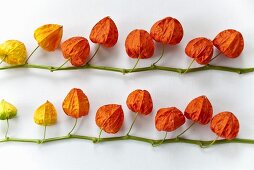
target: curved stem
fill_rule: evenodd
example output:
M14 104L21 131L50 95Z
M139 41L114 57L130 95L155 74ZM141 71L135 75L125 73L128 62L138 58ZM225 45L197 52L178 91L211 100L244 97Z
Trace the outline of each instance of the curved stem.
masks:
M219 52L216 56L211 59L209 63L221 55L221 52Z
M138 115L138 114L137 112L132 123L129 130L128 130L127 135L127 137L130 133L133 127L133 125L134 125Z
M99 50L100 46L100 44L99 44L96 49L94 54L92 56L87 62L86 64L89 64L94 57L95 57Z
M191 128L195 123L194 121L192 124L181 133L176 137L178 138Z
M217 136L210 144L206 145L200 145L201 148L207 148L211 146L218 140L219 136Z
M152 146L155 147L160 146L162 143L163 145L163 143L165 140L167 136L167 133L169 132L165 132L165 136L164 137L160 142L161 143L155 144L153 142Z
M157 61L152 64L155 65L162 59L163 55L164 57L165 46L166 45L162 44L162 52L160 57Z
M139 56L134 66L128 73L134 72L132 71L135 69L139 62L141 58L140 56Z
M3 56L2 60L0 62L1 65L7 57L7 55L6 55L4 56Z
M44 128L43 139L42 138L41 143L43 143L45 141L46 137L46 130L47 126L45 124Z
M39 47L39 44L31 53L26 60L25 63L26 65L28 62L28 61L35 52Z
M195 60L196 59L193 59L186 70L181 74L183 74L187 73L190 69L192 65Z
M100 142L101 140L101 136L103 129L100 129L99 135L97 141L96 139L96 143Z
M9 125L9 121L10 120L6 119L7 127L5 135L5 139L9 138L8 137Z
M60 69L68 62L69 62L71 58L68 58L63 64L56 68L50 70L51 72L56 71Z
M75 128L77 124L77 120L78 120L76 117L74 125L71 130L68 134L68 135L72 135L71 134Z

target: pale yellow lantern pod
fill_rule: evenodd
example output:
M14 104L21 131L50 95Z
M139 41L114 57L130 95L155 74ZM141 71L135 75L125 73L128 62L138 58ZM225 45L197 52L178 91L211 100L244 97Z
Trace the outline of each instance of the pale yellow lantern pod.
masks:
M27 51L25 46L24 43L21 42L17 40L8 40L1 44L0 45L0 60L1 58L0 65L3 62L5 62L12 65L18 65L25 64L25 63L27 56Z
M42 48L47 51L53 51L57 49L61 41L63 32L63 27L62 25L54 24L46 24L36 29L34 33L34 37L38 43L38 45Z
M36 124L44 126L44 131L43 140L42 138L41 143L43 143L46 137L46 128L47 126L56 124L57 120L57 112L54 106L51 102L47 101L43 104L39 107L38 107L34 113L34 121Z

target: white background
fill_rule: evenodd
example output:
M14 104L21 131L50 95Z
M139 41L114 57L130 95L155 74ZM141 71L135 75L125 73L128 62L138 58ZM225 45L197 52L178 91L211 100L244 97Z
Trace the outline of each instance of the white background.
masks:
M48 128L47 138L64 135L72 128L74 120L66 116L61 109L61 103L70 89L76 87L83 89L89 98L91 104L91 108L88 116L79 121L78 127L74 133L78 134L96 136L99 130L94 121L95 113L99 106L110 103L122 104L125 114L124 126L117 135L125 134L134 116L126 107L125 102L127 95L133 90L138 88L150 90L154 102L154 110L151 115L144 117L139 116L131 134L158 139L163 137L164 133L157 132L154 126L154 117L157 109L161 107L175 106L183 111L190 100L200 95L207 95L214 106L215 113L228 110L233 112L239 118L240 124L239 138L254 138L253 111L254 77L253 73L242 75L231 73L215 71L209 71L183 75L167 72L159 71L139 73L129 75L93 70L63 71L51 73L45 70L26 69L0 71L0 97L14 104L18 109L18 117L10 121L9 136L24 138L42 138L43 128L33 123L33 111L48 99L56 106L58 113L58 124ZM213 61L214 64L241 67L249 67L254 66L254 24L253 20L254 12L254 1L248 0L202 0L180 0L176 1L158 0L154 1L142 0L114 0L73 1L49 0L38 1L18 0L1 0L1 11L0 41L3 42L8 39L17 39L25 43L30 53L37 45L33 37L33 32L38 26L49 23L58 23L64 26L63 40L73 36L83 36L88 38L91 29L95 23L105 16L110 16L115 22L119 30L119 39L117 45L111 49L101 49L92 63L100 65L127 67L133 66L135 60L128 58L125 52L124 43L127 34L132 30L138 28L149 30L154 22L167 16L175 17L182 23L185 33L181 44L174 47L167 47L165 56L159 65L182 67L187 67L191 60L184 53L184 49L188 41L198 36L203 36L213 39L219 31L229 28L233 28L241 31L245 39L245 49L241 56L234 60L221 57ZM93 145L90 141L72 140L66 140L39 145L28 143L0 143L0 169L45 169L49 170L88 169L188 169L254 169L254 145L236 144L217 145L208 149L201 149L197 146L186 144L169 144L154 148L148 144L132 141L119 141ZM60 51L49 53L39 49L31 59L31 63L54 65L58 65L64 62ZM209 127L196 125L184 136L189 138L206 140L215 138ZM159 57L161 50L161 45L156 43L156 50L153 58L141 61L139 66L148 66ZM3 139L6 126L6 122L0 122L0 135ZM188 122L177 131L169 135L170 138L176 135L192 122ZM90 42L93 54L95 45ZM103 133L102 137L111 136Z

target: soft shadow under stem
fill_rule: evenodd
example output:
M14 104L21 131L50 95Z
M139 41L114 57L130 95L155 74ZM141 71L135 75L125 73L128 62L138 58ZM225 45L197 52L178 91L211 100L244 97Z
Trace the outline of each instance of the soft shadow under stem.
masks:
M193 59L186 70L181 74L183 74L187 73L191 67L195 60L196 59Z
M87 61L86 65L90 63L93 58L95 57L98 52L100 48L100 44L99 43L95 52L89 60Z
M7 127L5 135L5 139L9 138L8 137L9 125L9 121L10 120L6 119Z
M71 57L67 59L63 64L58 67L51 70L52 72L60 69L68 62L71 60Z
M199 147L203 148L207 148L211 146L218 140L219 136L217 136L210 144L206 145L202 145Z
M181 133L176 137L179 138L181 136L193 126L196 122L193 122L192 124Z
M2 60L0 62L1 65L7 57L7 55L6 55L4 56L3 56Z
M136 120L139 113L136 113L136 114L132 123L129 130L126 135L128 136L130 133L133 127L133 125L134 125Z
M166 45L162 44L162 52L160 57L157 61L152 64L152 65L156 65L162 58L164 56L165 46Z
M141 58L140 56L139 56L134 66L128 73L130 73L135 69L139 62Z
M75 118L75 122L74 125L68 134L68 135L72 135L71 134L75 128L77 124L77 120L79 119Z
M25 60L25 64L28 64L28 61L35 52L40 46L38 45L31 53L28 57L26 61Z
M165 140L167 136L168 132L166 130L164 138L159 142L161 143L155 144L153 142L152 146L155 147L160 146Z

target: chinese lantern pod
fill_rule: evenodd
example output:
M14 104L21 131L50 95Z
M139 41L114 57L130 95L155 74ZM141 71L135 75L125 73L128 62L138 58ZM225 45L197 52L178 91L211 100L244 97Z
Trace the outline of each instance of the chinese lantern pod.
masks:
M185 110L184 114L187 119L190 119L195 122L203 125L207 124L211 121L213 113L213 109L211 104L207 97L205 96L199 96L191 101L187 106Z
M154 43L150 35L147 31L143 30L140 30L136 29L129 33L126 39L125 44L126 51L129 57L134 58L139 58L144 59L152 57L154 53Z
M55 124L57 121L57 113L55 108L53 104L48 101L45 102L47 103L45 103L38 108L36 110L34 113L34 121L36 124L46 126Z
M127 107L133 112L143 114L143 115L147 115L151 113L153 109L153 102L150 93L148 91L144 90L137 89L129 94L126 101Z
M220 137L230 140L234 138L238 135L239 129L239 122L235 115L233 113L229 112L223 112L219 113L213 117L211 123L210 127L212 131L218 135Z
M180 110L175 107L170 107L168 108L163 108L159 109L156 115L155 120L155 125L157 130L159 131L163 131L170 132L175 130L181 126L185 123L185 118L183 114Z
M63 32L63 26L55 24L46 24L36 29L34 33L34 37L38 43L38 45L42 48L47 51L53 51L57 49L61 41L62 36Z
M208 39L203 37L199 37L192 40L188 43L185 49L185 51L186 55L194 59L199 64L205 65L209 63L211 61L213 54L213 45L212 41Z
M214 38L213 43L216 48L223 54L227 57L231 58L235 58L239 56L243 50L244 46L244 41L243 37L241 33L237 31L232 29L228 29L221 32Z
M83 37L73 37L69 39L68 39L62 43L61 48L64 58L69 59L72 65L77 66L81 66L85 64L89 56L90 51L90 47L89 43L87 39Z
M115 23L114 22L110 17L105 17L96 24L92 29L90 35L90 40L94 43L102 44L104 46L109 48L114 46L117 42L118 38L118 30Z
M9 64L14 65L24 64L26 60L27 56L27 53L25 45L21 42L17 40L8 40L1 44L0 45L0 59Z
M64 100L62 106L63 109L65 113L69 116L73 118L79 118L88 114L90 105L89 106L89 101L87 97L83 92L81 89L73 88L68 94Z
M0 120L5 120L14 118L17 114L17 108L11 104L4 100L1 100L0 105Z
M123 124L124 118L124 113L121 105L113 104L109 104L101 107L97 110L96 117L96 123L98 127L108 133L112 133L113 134L117 133L119 131Z
M167 17L163 19L156 22L152 27L150 31L151 36L155 41L160 42L164 44L174 45L179 44L183 37L183 28L181 24L177 19L171 17Z

